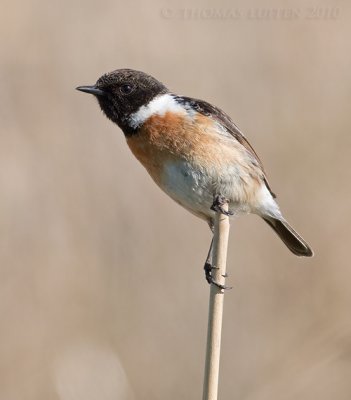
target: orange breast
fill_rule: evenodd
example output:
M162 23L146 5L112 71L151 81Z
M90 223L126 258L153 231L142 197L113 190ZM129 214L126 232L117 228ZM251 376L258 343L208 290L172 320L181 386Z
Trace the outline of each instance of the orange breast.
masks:
M185 115L168 112L163 116L156 115L149 118L142 126L137 134L127 138L127 142L129 147L135 156L142 164L157 183L160 184L160 178L164 164L167 162L180 157L188 157L187 149L192 142L189 130L189 124Z
M166 165L182 160L189 162L195 170L200 168L203 173L213 176L216 182L224 179L229 167L236 166L241 173L245 192L253 191L252 180L256 181L255 186L260 182L261 171L253 166L246 150L242 145L228 134L220 131L220 127L211 119L200 114L192 116L168 112L163 115L154 115L145 122L137 134L127 138L128 145L135 156L147 170L155 182L163 189L166 183L162 181L162 174ZM251 197L248 192L245 197Z

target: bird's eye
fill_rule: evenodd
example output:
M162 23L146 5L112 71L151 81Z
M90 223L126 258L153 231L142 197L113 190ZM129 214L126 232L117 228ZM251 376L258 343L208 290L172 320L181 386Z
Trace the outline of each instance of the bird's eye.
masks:
M125 95L130 94L133 90L133 86L130 84L123 84L120 88L121 93Z

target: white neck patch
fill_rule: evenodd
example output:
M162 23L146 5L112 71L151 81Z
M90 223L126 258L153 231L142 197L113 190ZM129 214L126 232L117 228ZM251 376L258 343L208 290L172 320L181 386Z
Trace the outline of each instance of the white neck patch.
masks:
M130 115L129 119L129 123L131 127L135 129L141 125L149 118L154 115L158 115L163 116L166 112L183 113L187 113L187 110L180 104L179 104L171 94L163 94L156 97L152 100L146 105L140 107L138 111Z

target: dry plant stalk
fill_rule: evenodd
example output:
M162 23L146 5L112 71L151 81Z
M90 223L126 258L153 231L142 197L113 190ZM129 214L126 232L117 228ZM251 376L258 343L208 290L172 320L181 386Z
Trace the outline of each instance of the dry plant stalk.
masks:
M203 393L203 400L217 400L218 394L218 384L220 356L221 336L224 298L224 290L211 283L210 291L209 308L208 327L206 353L205 370ZM227 252L230 226L228 216L217 211L215 218L213 252L213 265L215 268L212 272L215 281L221 285L225 284ZM224 210L228 211L228 204L223 205Z

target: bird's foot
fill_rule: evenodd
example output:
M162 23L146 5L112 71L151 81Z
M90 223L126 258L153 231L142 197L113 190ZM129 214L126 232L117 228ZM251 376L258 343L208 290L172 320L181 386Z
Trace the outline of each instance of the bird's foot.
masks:
M225 285L223 285L215 281L212 275L212 270L214 269L218 269L217 267L213 267L210 263L206 262L204 266L205 274L206 281L210 284L212 284L222 290L229 290L233 288ZM227 273L223 275L223 277L228 277Z
M211 205L210 209L216 212L219 212L224 215L228 216L232 216L233 214L233 212L225 210L223 207L223 205L228 203L229 201L224 196L220 195L216 195L214 198L214 200L212 206Z

